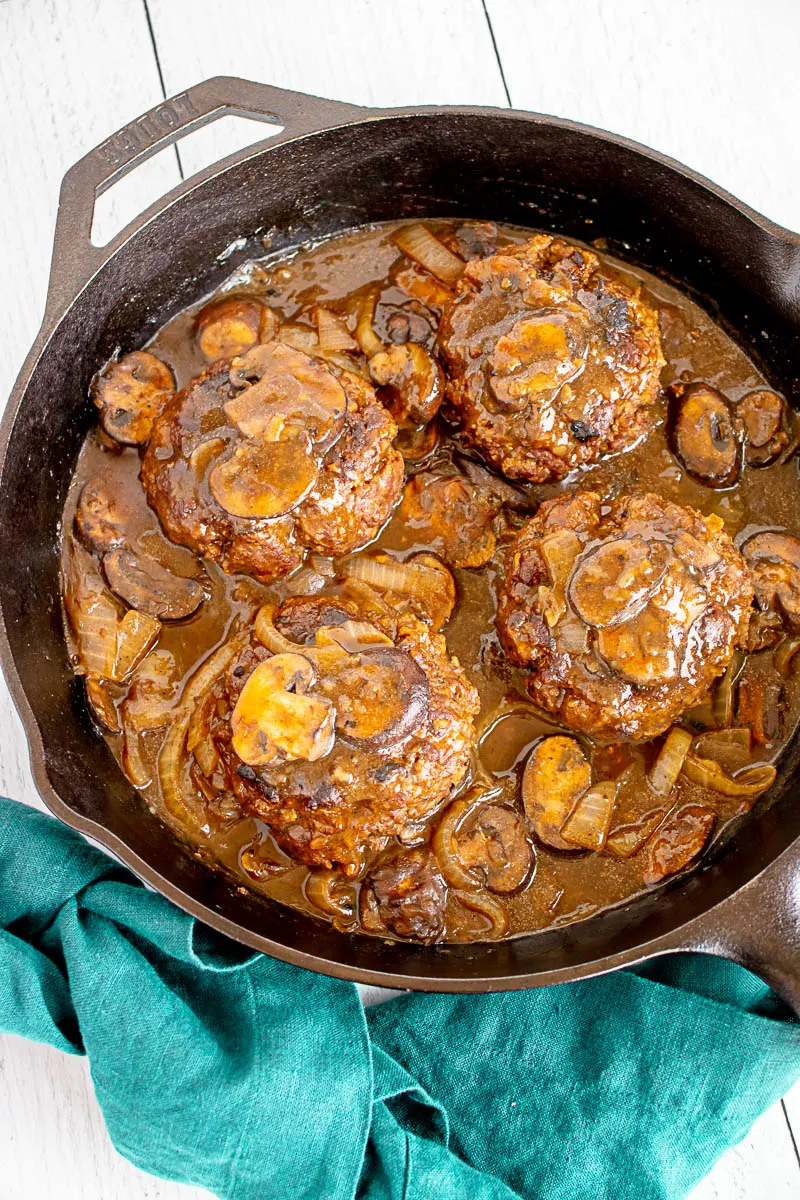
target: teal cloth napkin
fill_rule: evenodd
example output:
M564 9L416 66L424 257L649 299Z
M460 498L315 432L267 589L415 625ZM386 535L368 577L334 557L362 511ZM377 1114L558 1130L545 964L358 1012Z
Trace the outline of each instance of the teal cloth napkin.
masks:
M800 1075L800 1026L755 976L722 961L690 956L575 984L534 991L481 996L407 994L365 1011L354 987L243 950L185 915L61 824L26 807L0 798L0 1028L89 1057L94 1085L113 1142L121 1153L148 1172L199 1185L232 1200L507 1200L534 1198L640 1200L683 1196Z

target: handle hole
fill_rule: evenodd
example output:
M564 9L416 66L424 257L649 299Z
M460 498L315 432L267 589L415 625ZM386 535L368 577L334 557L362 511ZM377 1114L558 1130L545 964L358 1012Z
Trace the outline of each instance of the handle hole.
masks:
M101 249L142 211L181 182L181 169L186 180L229 154L281 132L283 126L252 118L228 115L219 118L213 123L183 135L176 144L165 147L110 187L95 200L91 237L92 245Z

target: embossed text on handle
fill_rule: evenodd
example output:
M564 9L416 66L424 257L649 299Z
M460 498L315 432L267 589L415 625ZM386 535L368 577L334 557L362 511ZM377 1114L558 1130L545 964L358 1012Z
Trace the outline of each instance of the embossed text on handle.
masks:
M200 115L186 91L164 102L110 137L95 150L107 167L115 168L178 128L189 118Z

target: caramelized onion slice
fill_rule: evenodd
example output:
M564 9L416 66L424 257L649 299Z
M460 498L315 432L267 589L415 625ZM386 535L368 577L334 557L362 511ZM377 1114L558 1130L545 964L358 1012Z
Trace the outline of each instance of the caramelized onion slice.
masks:
M350 352L358 349L358 345L350 333L344 318L326 307L318 306L316 310L316 318L319 346L322 351L335 353Z
M526 814L540 840L549 846L559 849L574 849L572 845L562 837L561 830L569 813L591 784L591 767L577 740L566 736L553 736L542 739L533 749L526 765L522 783L522 796Z
M489 790L483 787L474 787L449 805L434 832L432 840L432 846L444 879L450 886L465 889L473 889L481 886L478 877L466 867L459 854L458 834L471 814L491 796L497 793L498 789Z
M274 341L255 347L241 358L234 359L230 369L231 385L245 389L224 404L225 414L245 437L271 441L290 440L292 430L320 448L329 448L342 430L348 401L342 385L326 366L303 352Z
M605 847L605 851L619 858L630 858L642 848L662 823L668 812L668 807L660 807L650 811L635 821L617 826L608 836Z
M671 447L677 458L692 477L712 488L725 488L733 486L741 473L744 430L743 422L735 414L722 393L704 383L694 383L688 386L677 385L670 389L670 418L668 431Z
M585 623L596 628L602 628L618 624L635 616L644 606L659 586L667 567L668 553L664 543L650 542L639 536L605 542L581 558L577 563L570 582L569 595L572 606Z
M379 353L383 350L383 344L374 332L373 325L378 294L376 288L369 288L361 297L359 302L356 332L356 339L360 348L368 359Z
M111 678L117 681L123 680L138 666L157 641L161 631L161 622L146 613L130 609L125 615L119 625L117 632L117 644L113 672Z
M497 939L504 936L508 928L508 919L506 911L500 903L492 897L483 892L452 890L451 894L458 902L466 908L487 918L490 923L485 933L493 939Z
M196 318L195 326L198 345L204 358L209 362L244 354L259 341L265 341L274 336L278 323L275 313L257 301L250 299L228 298L213 302L203 308Z
M692 743L692 735L686 731L674 726L668 734L655 763L648 774L648 784L657 795L665 798L669 796L680 775Z
M392 240L405 254L446 284L453 285L462 275L465 263L454 254L424 226L420 224L404 225L393 234Z
M616 795L617 785L615 781L607 780L590 787L578 800L574 808L562 827L561 834L565 841L577 847L594 851L602 850L606 842L612 818Z
M249 441L236 445L229 456L217 462L209 474L209 487L214 498L221 507L233 516L250 519L275 518L292 511L311 491L319 474L318 464L310 453L307 440L298 438L289 441L273 442Z
M120 720L107 686L107 681L88 674L85 679L86 698L93 717L104 728L110 732L117 734L121 732Z
M353 920L356 910L356 885L342 876L339 871L321 869L308 872L303 889L307 900L317 909L336 920L349 923Z
M277 761L316 761L329 753L333 746L336 711L330 700L320 696L306 694L315 681L315 671L308 659L300 654L278 654L260 663L249 676L239 696L231 718L232 746L242 761L252 766L265 766Z
M144 444L151 436L153 421L175 390L174 379L170 368L151 353L144 351L135 351L109 364L95 377L91 389L92 399L100 411L100 419L103 429L115 440L124 444Z
M701 804L693 803L685 805L670 815L660 827L649 843L643 878L645 883L652 884L687 867L700 853L707 842L716 821L716 815L713 810Z
M117 647L117 631L119 619L119 608L97 572L93 558L81 547L73 542L69 549L64 587L64 604L70 624L74 633L81 667L88 675L109 679L113 678Z
M149 555L119 546L105 554L102 560L103 569L111 589L127 603L140 612L161 620L177 620L191 615L206 598L203 589L195 580L175 575Z
M740 771L733 777L726 774L719 762L712 759L706 759L693 755L688 755L684 763L683 771L691 781L728 797L753 799L765 792L775 780L777 771L774 765L765 763L752 766Z
M345 578L355 578L381 592L408 598L414 611L423 619L427 620L435 631L440 629L449 618L455 605L455 582L447 567L432 555L420 554L403 563L388 558L384 560L362 556L358 556L348 559L342 564L341 573Z

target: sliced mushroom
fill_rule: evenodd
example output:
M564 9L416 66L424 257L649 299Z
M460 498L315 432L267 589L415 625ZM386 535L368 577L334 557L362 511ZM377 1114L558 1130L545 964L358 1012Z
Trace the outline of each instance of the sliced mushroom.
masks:
M169 722L178 686L175 659L169 651L156 648L145 658L135 672L121 711L124 725L138 732L160 728Z
M788 444L788 434L784 426L785 418L785 405L781 396L769 390L758 390L748 394L737 403L736 411L744 424L747 442L745 457L747 464L754 467L766 466L775 461Z
M319 475L319 465L310 452L307 439L296 438L288 441L269 442L253 440L237 444L225 458L218 460L208 476L208 484L213 497L222 508L233 516L251 519L279 517L293 510L311 491Z
M358 654L347 654L320 677L319 690L336 704L336 730L346 740L359 745L386 748L403 742L427 720L430 700L430 688L424 671L406 651L392 646L377 645L366 647Z
M102 566L111 589L134 609L158 619L173 620L187 617L197 609L206 597L203 588L194 580L178 576L167 570L151 556L122 546L105 553L102 560Z
M289 437L292 429L302 432L320 450L330 448L342 430L348 401L341 383L324 364L305 353L278 342L273 341L255 347L240 359L234 359L230 369L231 385L245 388L224 405L226 415L246 438L265 438L271 442Z
M569 596L572 606L585 623L598 629L613 626L630 619L641 610L658 587L665 573L669 556L666 546L659 542L649 542L642 537L633 537L605 542L582 557L576 565L569 587Z
M611 671L630 683L644 687L656 687L677 677L681 666L683 645L673 637L673 625L665 612L649 603L634 618L620 625L603 628L597 631L596 644L597 652Z
M685 868L699 855L707 842L716 821L716 815L712 809L698 803L691 803L685 805L669 816L649 843L643 878L645 883L652 884Z
M196 318L195 327L198 345L205 359L209 362L244 354L256 344L274 338L278 325L278 320L274 312L257 301L250 299L228 298L213 302L203 308Z
M573 737L553 736L542 739L533 749L526 765L522 783L522 796L526 814L540 840L549 846L558 849L575 849L561 834L562 826L578 800L591 785L591 767L580 745Z
M370 357L368 366L371 379L380 388L379 396L401 427L426 425L436 416L444 397L444 377L440 365L423 346L413 343L393 344Z
M498 338L490 356L491 371L488 382L498 403L513 409L523 408L531 395L560 388L578 375L583 369L588 348L588 322L583 313L554 309L545 309L517 320L510 330ZM579 442L596 435L580 423L575 423L581 427L573 434Z
M407 527L414 530L420 540L442 556L451 567L472 568L483 566L492 556L496 547L496 537L491 524L499 509L498 500L461 476L441 476L434 472L421 472L409 480L404 491L400 512Z
M372 932L391 932L400 937L407 937L426 942L433 942L439 939L444 931L447 890L434 857L426 846L393 855L376 866L362 887L360 897L362 926Z
M175 390L173 374L168 366L152 354L145 351L135 351L107 365L94 379L91 390L92 399L100 411L100 420L104 430L118 442L125 444L145 444L151 436L153 421Z
M309 645L314 643L317 631L324 626L335 626L359 619L360 611L354 603L334 597L317 595L291 597L284 601L274 613L274 623L279 632L291 641L301 645Z
M458 840L458 854L465 867L476 870L482 877L486 887L499 894L509 894L519 890L529 879L535 862L534 851L520 816L507 806L490 804L480 808L476 821L463 838Z
M124 496L113 484L109 478L101 474L89 480L82 489L75 515L75 529L82 543L88 548L102 554L123 544L130 533L133 513Z
M800 629L800 539L778 531L766 531L755 535L746 541L741 549L752 574L757 605L763 610L778 610L788 626L794 630Z
M315 671L309 660L301 655L278 654L260 663L247 679L231 716L232 744L238 756L249 766L265 766L278 761L316 761L329 753L333 745L336 710L330 700L322 696L306 694L315 681Z
M694 383L687 386L679 384L670 388L670 410L668 434L672 450L687 472L694 478L712 488L728 488L735 484L741 472L745 427L741 418L735 413L722 393L703 383Z

